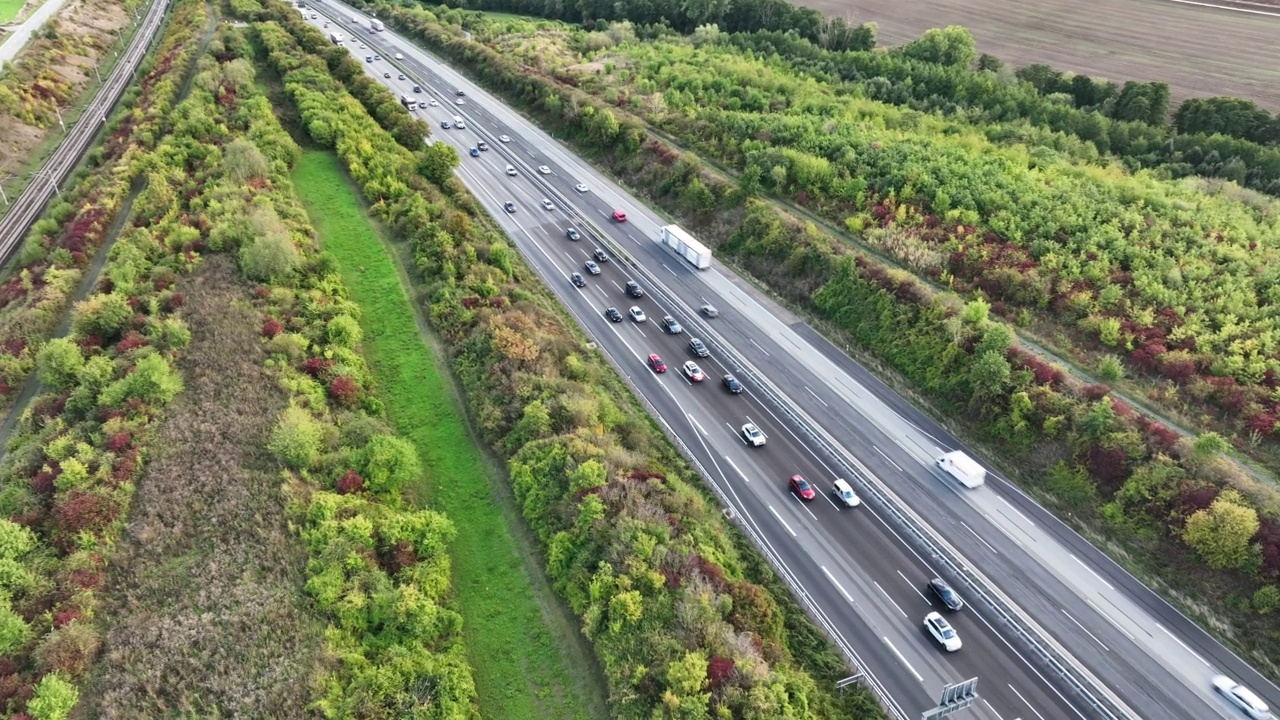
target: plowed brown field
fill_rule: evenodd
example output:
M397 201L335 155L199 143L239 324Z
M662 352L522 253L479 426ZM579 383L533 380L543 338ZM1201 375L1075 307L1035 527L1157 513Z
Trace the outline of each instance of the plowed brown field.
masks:
M1114 80L1163 81L1170 85L1175 104L1188 97L1226 95L1247 98L1272 111L1280 111L1280 8L1259 4L1246 6L1259 12L1243 12L1163 0L1044 0L1020 3L1009 0L796 0L801 4L838 16L848 15L858 22L875 21L879 26L879 46L894 46L916 38L928 28L961 25L970 29L980 50L1017 66L1037 63Z

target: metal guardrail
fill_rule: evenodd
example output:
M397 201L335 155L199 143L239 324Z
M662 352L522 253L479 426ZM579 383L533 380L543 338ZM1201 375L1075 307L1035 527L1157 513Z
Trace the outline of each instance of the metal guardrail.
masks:
M14 201L0 222L0 266L9 261L30 228L42 214L50 199L61 193L60 186L70 175L92 142L128 86L152 43L171 0L154 0L143 19L131 44L106 80L55 150L34 175L34 179Z

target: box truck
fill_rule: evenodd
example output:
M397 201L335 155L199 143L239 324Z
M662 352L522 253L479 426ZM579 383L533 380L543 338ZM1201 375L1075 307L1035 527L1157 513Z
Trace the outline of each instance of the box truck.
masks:
M337 46L343 46L344 42L344 37L342 33L336 32L331 32L329 36L332 43Z
M400 101L405 108L411 111L417 109L417 100L408 96L403 93L400 97Z
M960 451L952 451L939 456L936 460L939 467L956 479L967 488L976 488L984 484L986 473L985 469L965 453Z
M370 27L372 31L381 31L384 29L384 25L382 21L377 19L370 19Z
M685 231L676 225L669 225L661 228L659 241L674 252L698 269L707 269L711 263L711 251Z

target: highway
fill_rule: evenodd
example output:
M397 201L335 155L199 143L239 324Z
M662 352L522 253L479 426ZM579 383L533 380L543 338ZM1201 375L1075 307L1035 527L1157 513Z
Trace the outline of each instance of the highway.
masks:
M898 717L914 718L934 703L942 685L979 676L979 702L954 717L1013 718L1133 717L1180 718L1239 717L1210 690L1209 678L1220 669L1254 689L1276 708L1280 690L1014 487L989 472L987 486L966 491L934 469L933 457L960 444L811 329L723 267L697 271L653 241L664 221L544 133L454 71L390 31L375 34L348 21L354 11L328 0L317 4L349 38L347 47L359 56L382 54L365 69L397 92L440 104L416 112L432 124L434 137L460 149L460 176L603 352L622 372L808 608ZM934 606L923 588L934 575L944 577L964 595L969 607L950 617L965 645L948 655L921 629L922 618ZM680 375L690 335L706 341L712 356L698 361L710 378L695 385ZM568 282L569 273L580 272L599 242L611 258L580 290ZM866 502L859 508L843 509L827 493L835 477L847 478ZM821 491L807 504L788 492L785 479L799 472ZM747 448L736 432L744 422L756 422L769 437L765 447ZM611 323L601 313L609 305L624 311L639 304L650 321ZM742 380L748 390L737 397L722 390L717 379L728 371ZM687 329L680 335L666 335L655 321L669 313ZM672 369L658 376L644 365L649 352L661 355ZM635 302L622 293L626 280L638 281L647 295ZM440 130L440 122L457 114L467 119L467 130ZM722 316L710 321L695 312L705 302L719 307ZM474 159L466 153L480 139L491 147ZM627 212L625 224L609 220L615 208ZM581 242L565 238L570 225L582 232ZM413 96L415 81L428 92Z

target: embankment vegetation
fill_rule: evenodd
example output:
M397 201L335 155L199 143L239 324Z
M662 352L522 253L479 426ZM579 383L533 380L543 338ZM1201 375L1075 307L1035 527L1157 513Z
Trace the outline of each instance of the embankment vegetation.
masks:
M812 73L784 50L747 50L763 40L701 28L688 38L655 31L643 42L629 24L594 29L468 13L378 6L380 15L532 111L549 128L572 140L717 246L719 255L739 265L923 392L937 413L1003 451L1005 468L1085 530L1130 551L1120 558L1274 672L1278 641L1268 618L1280 605L1280 506L1275 493L1220 457L1227 443L1212 431L1192 442L1111 396L1108 386L1084 384L1015 346L1011 323L1058 321L1063 335L1120 355L1103 364L1117 372L1150 373L1153 387L1194 407L1221 408L1218 428L1249 426L1258 444L1274 443L1278 355L1273 345L1276 201L1229 184L1169 180L1081 161L1068 150L1081 140L1061 133L1042 143L987 137L988 124L871 101L858 89ZM801 220L767 197L837 222L863 242L937 280L929 286ZM699 157L671 146L663 137L675 137L730 171L714 171Z
M377 215L409 246L426 294L426 311L447 346L480 434L507 459L515 495L544 552L548 577L579 618L609 681L611 713L618 717L684 716L877 718L881 712L866 690L835 693L832 683L846 672L842 661L795 605L758 556L724 520L714 502L597 353L590 348L509 244L484 220L474 200L448 171L458 160L444 144L406 149L343 89L363 68L281 4L236 0L236 11L251 19L312 139L336 151Z

